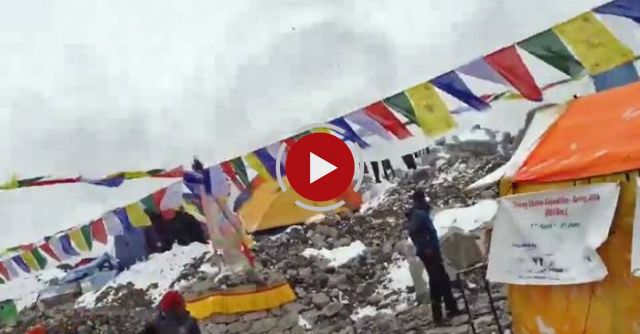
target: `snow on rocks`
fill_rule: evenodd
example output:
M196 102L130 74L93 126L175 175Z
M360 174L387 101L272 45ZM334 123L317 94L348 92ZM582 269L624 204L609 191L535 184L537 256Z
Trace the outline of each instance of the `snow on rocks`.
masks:
M316 256L324 257L326 259L330 261L328 265L332 267L337 267L342 265L346 263L350 260L362 254L366 247L361 241L355 241L347 246L340 247L330 250L323 248L319 250L318 249L308 248L303 251L302 255L307 257Z
M25 274L13 279L5 284L0 285L0 300L13 299L15 302L18 309L19 310L26 308L36 302L39 291L46 287L51 280L64 276L64 272L56 268L51 268L29 275Z

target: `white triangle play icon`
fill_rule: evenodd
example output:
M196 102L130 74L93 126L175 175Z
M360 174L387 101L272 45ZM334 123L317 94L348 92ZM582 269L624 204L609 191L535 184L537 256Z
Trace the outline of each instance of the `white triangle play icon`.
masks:
M337 169L337 167L323 159L311 152L309 152L310 156L310 162L309 166L310 170L310 177L309 184L313 183L319 179L323 177Z

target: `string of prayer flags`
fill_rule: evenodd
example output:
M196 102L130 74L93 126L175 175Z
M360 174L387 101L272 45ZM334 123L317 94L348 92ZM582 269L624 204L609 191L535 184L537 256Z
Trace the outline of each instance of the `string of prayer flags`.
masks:
M636 0L615 0L594 9L593 11L597 13L613 15L628 18L636 22L636 23L640 23L640 3Z
M553 27L553 31L557 33L570 48L591 75L596 75L633 60L634 56L633 51L618 40L612 32L601 22L596 17L592 12L587 12L559 25Z
M140 204L137 201L136 203L132 203L126 206L125 208L128 218L131 223L132 227L140 228L152 225L151 221L148 215L144 211Z
M491 82L501 85L505 86L510 87L510 84L493 68L486 62L484 58L477 58L463 66L459 67L456 71L472 77Z
M619 66L607 71L594 76L593 78L595 87L597 92L598 92L632 83L640 80L637 70L633 62L629 62L629 63Z
M102 219L104 223L105 228L109 235L114 236L121 235L125 232L124 231L123 227L116 215L112 212L108 212L103 215Z
M61 259L56 253L52 247L49 243L45 241L45 242L40 245L39 248L41 250L48 256L53 259L57 261L57 262L61 262Z
M75 228L68 232L68 234L71 240L76 247L79 251L86 252L90 251L90 249L89 245L82 232L80 228Z
M345 120L344 118L340 117L329 121L329 123L338 127L344 131L343 135L344 139L355 143L361 148L366 148L370 146L366 141L361 138Z
M519 92L526 98L533 101L541 101L543 97L541 89L540 89L517 51L516 47L514 45L504 48L484 57L487 63L491 66L515 88Z
M554 68L571 77L576 78L580 77L585 70L580 62L576 59L557 34L553 30L549 29L516 44L518 46Z
M15 265L16 264L23 272L27 273L30 273L31 271L30 267L25 262L21 255L16 255L12 257L11 258L11 259Z
M386 140L390 140L393 138L388 131L379 123L367 115L367 113L363 110L357 110L345 116L345 119L357 125L369 134L378 136Z
M411 103L413 114L417 117L418 124L424 133L428 136L435 137L443 134L456 127L456 123L453 119L445 103L438 94L434 86L429 83L425 83L413 87L405 91Z
M378 123L388 131L392 133L395 137L401 140L411 137L412 135L405 125L399 120L387 106L384 102L380 101L368 106L364 110L366 114Z
M489 104L473 93L455 71L450 71L429 81L433 84L433 85L456 98L466 104L479 111L485 110L491 107Z

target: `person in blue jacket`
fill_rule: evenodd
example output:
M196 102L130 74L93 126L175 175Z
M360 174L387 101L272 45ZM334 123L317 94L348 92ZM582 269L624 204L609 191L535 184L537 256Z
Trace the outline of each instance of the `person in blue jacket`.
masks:
M442 304L443 300L447 311L447 317L453 317L461 314L456 302L452 294L451 283L443 265L443 260L440 251L440 246L436 230L431 219L431 208L426 199L425 193L421 190L417 190L412 194L413 206L407 214L408 220L408 233L416 249L416 256L420 258L426 268L429 278L429 285L431 300L432 315L435 323L439 325L443 324Z

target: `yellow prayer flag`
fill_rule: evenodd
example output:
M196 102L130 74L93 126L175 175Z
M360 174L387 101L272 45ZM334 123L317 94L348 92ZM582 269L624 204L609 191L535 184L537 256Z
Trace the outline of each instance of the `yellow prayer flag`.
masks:
M131 171L127 172L124 172L123 174L125 179L128 179L126 180L141 178L149 176L149 174L145 171Z
M597 18L592 12L587 12L564 23L557 25L552 30L557 33L570 48L591 75L596 75L633 60L635 55L632 50L617 39L615 35L601 22Z
M30 253L32 252L22 252L21 255L24 261L29 267L32 271L42 270L41 269L43 268L40 268L35 257Z
M245 159L250 168L251 168L257 172L259 176L265 179L266 180L272 180L272 178L270 174L266 168L254 153L251 153L247 155L246 154Z
M183 206L185 212L192 216L197 220L201 222L206 222L206 218L204 216L197 207L190 203L184 203Z
M139 228L152 225L152 222L139 203L138 202L127 205L125 208L127 215L132 226Z
M0 184L0 189L6 190L15 189L20 187L18 180L18 176L15 174L13 174L10 181L7 182L3 184Z
M411 102L415 115L420 127L427 136L438 136L443 134L456 127L457 125L450 113L445 103L438 94L434 86L429 83L425 83L413 87L405 91Z
M76 228L76 229L71 230L68 234L71 240L79 251L87 252L90 250L87 244L80 228Z

